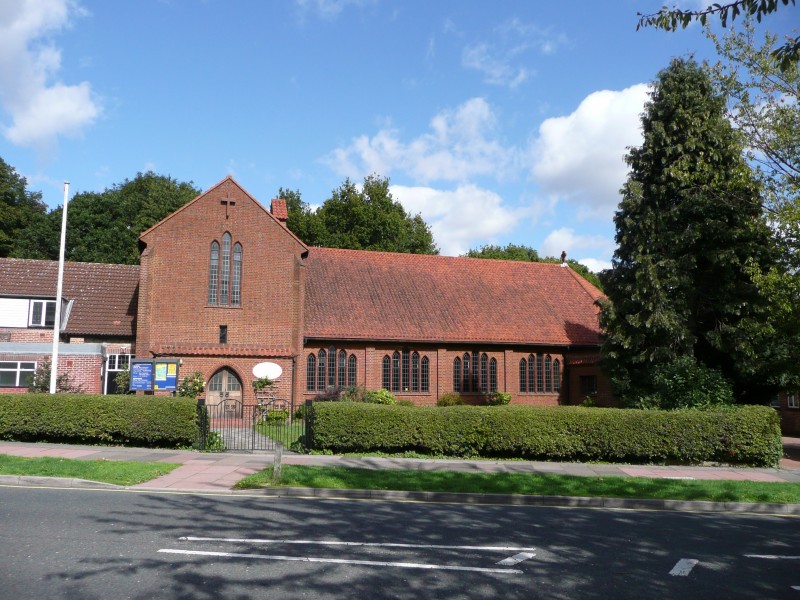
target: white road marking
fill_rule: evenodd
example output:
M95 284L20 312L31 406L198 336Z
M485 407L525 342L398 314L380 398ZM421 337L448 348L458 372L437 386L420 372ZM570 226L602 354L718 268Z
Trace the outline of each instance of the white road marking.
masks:
M514 569L505 569L470 567L451 565L443 565L395 562L386 562L327 558L301 557L222 552L206 551L196 551L177 549L159 549L158 553L223 557L248 558L266 560L290 561L324 563L347 564L367 566L374 566L439 570L448 570L506 574L522 574L522 571Z
M533 553L526 552L522 552L515 555L502 560L496 563L498 565L507 566L511 566L519 563L523 561L531 558L536 555Z
M798 590L796 591L800 591L800 585L796 586L791 586L791 589Z
M699 562L697 559L680 559L669 573L669 575L676 576L688 576L692 570Z
M751 558L755 558L777 560L800 560L800 556L784 555L764 555L750 554L746 554L745 557Z
M409 548L467 550L513 552L532 552L536 548L530 548L499 546L467 546L410 544L396 543L358 542L333 541L325 540L304 540L270 539L225 538L184 536L178 539L182 541L200 541L261 544L282 544L346 546Z

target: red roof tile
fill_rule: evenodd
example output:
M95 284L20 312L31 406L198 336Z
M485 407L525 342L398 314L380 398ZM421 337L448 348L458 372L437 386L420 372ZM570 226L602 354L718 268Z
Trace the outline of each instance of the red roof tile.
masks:
M286 221L288 218L288 210L287 205L285 199L276 198L272 200L270 210L271 214L277 219L281 221Z
M64 332L75 335L134 336L138 296L139 266L66 262L63 283L63 295L66 300L75 300ZM49 298L55 298L57 291L58 261L0 258L0 295Z
M305 335L312 338L340 339L559 345L599 345L598 307L593 302L603 294L569 269L556 264L344 250L312 247L307 260Z

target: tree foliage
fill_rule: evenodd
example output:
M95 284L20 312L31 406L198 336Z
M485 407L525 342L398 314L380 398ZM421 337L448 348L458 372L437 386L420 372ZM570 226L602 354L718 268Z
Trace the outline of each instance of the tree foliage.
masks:
M731 382L738 402L765 402L776 391L783 367L773 359L781 345L769 299L751 277L752 268L767 269L778 259L779 251L762 213L757 182L742 155L740 139L725 117L725 98L716 93L708 74L693 60L676 59L658 76L642 119L644 139L641 147L631 149L626 159L630 169L615 218L617 247L612 262L612 269L603 275L608 301L602 304L601 323L605 333L603 366L610 375L616 391L629 404L653 392L652 370L686 356L694 357L700 365L718 371Z
M536 249L524 245L509 244L507 246L485 245L478 249L470 249L465 256L473 258L482 258L508 260L514 260L528 262L561 263L561 259L554 257L541 257ZM585 279L597 287L602 290L602 283L599 277L586 266L573 259L567 259L567 262L571 268Z
M137 174L133 180L127 180L101 192L82 192L75 195L68 205L68 221L66 247L66 258L71 261L127 264L139 264L138 236L144 231L182 206L201 192L190 183L180 182L170 177L148 172ZM62 207L58 207L30 224L15 247L14 256L24 258L58 259Z
M694 21L707 25L709 16L718 17L722 27L727 27L728 20L733 21L740 16L747 16L756 19L759 23L764 16L776 11L780 4L795 6L795 0L735 0L726 4L715 3L702 10L684 10L674 7L670 9L664 7L656 13L648 14L637 13L639 17L638 28L651 26L668 31L674 31L680 28L685 28ZM800 36L793 38L788 38L784 44L770 51L770 55L781 70L786 70L800 62Z
M14 249L16 242L22 236L22 231L41 218L46 212L46 206L42 199L41 193L28 191L26 179L18 174L15 169L0 158L0 257L14 256Z
M438 251L429 227L419 214L411 216L393 196L389 189L389 179L374 174L365 178L362 186L357 185L349 179L333 191L331 195L316 212L303 202L299 191L287 191L280 187L279 196L286 198L289 217L286 226L308 245L317 245L326 247L436 255Z

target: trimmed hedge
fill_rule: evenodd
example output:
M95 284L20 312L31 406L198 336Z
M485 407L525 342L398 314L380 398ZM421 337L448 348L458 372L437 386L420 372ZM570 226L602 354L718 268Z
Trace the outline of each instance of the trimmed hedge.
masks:
M519 406L477 407L470 406L426 407L379 406L356 403L315 403L311 437L313 450L340 452L395 452L414 451L435 455L533 459L559 461L602 461L606 462L699 464L705 462L719 462L756 466L776 466L782 455L779 417L770 407L748 406L718 411L679 410L673 411L586 408L574 406L540 407Z
M0 394L0 439L82 443L101 443L161 447L192 446L195 442L198 430L197 419L197 404L194 399L183 397L139 396L127 395L51 394Z

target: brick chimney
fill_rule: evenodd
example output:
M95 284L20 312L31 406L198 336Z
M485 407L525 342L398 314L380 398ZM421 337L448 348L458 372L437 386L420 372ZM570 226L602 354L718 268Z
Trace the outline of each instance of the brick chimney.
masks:
M276 198L271 201L270 213L285 227L286 227L288 218L288 212L286 202L284 199Z

